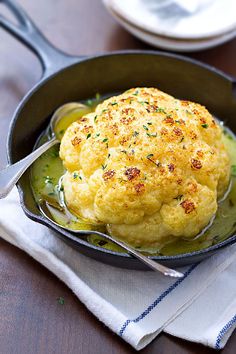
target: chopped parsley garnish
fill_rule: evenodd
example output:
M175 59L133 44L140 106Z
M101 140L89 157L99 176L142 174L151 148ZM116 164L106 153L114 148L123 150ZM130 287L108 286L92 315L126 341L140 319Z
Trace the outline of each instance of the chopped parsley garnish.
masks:
M96 122L98 116L96 115L94 118L94 122Z
M91 133L89 133L88 135L87 133L86 139L89 139L91 137Z
M157 137L157 133L152 134L150 133L146 133L148 137Z
M165 113L166 115L166 113L165 109L161 108L158 108L154 111L157 113Z
M59 157L59 151L53 151L49 154L53 157Z
M63 129L59 131L59 135L63 135L65 133L65 129Z
M100 93L96 93L95 98L97 101L100 100L101 96Z
M205 124L200 125L204 128L208 128L208 124L205 123Z
M232 165L231 168L231 175L235 177L236 177L236 165Z
M135 91L132 95L137 96L139 93L139 91Z
M150 122L146 123L149 125L152 125L152 123Z
M116 102L111 102L110 104L113 106L119 104Z
M104 142L108 142L108 138L105 138L101 141Z
M102 163L102 169L105 170L107 166L107 164L103 165Z
M180 201L182 199L183 195L179 195L173 199Z
M100 135L100 133L96 133L96 135L94 136L99 137Z
M135 131L134 130L133 136L136 137L139 135L139 132Z
M158 161L157 162L152 159L153 155L154 156L152 153L146 156L147 159L158 167L162 164Z
M45 184L53 184L53 178L49 176L45 176L47 177L44 177L45 181Z
M57 300L60 305L64 305L65 303L65 301L63 297L58 297Z
M93 106L93 102L94 103L92 99L88 99L87 101L86 99L86 105L90 107Z
M80 173L74 172L73 175L74 180L75 179L80 178L78 179L82 180L82 177L78 174Z
M231 140L235 139L231 136L233 135L230 135L229 131L228 131L225 129L223 129L223 134L227 136L226 137L230 140ZM225 123L221 122L223 124L220 124L221 126Z
M94 99L90 99L86 100L85 104L90 107L92 107L96 105L100 99L100 94L98 93L97 92Z
M143 125L143 128L148 131L149 130L147 126Z

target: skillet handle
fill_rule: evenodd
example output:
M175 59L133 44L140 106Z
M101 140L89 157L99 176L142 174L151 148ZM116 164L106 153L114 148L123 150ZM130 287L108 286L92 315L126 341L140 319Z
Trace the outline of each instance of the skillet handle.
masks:
M18 20L18 25L15 25L7 19L4 16L0 15L0 27L2 27L26 46L37 55L41 63L43 71L43 78L57 71L62 68L79 61L81 58L69 55L61 51L53 46L44 36L38 29L27 14L24 11L14 0L0 0L0 4L4 4L14 16Z

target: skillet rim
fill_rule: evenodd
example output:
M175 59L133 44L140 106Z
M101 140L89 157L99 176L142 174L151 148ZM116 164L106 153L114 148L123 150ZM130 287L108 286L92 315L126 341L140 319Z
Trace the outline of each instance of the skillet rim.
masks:
M9 131L7 137L7 159L10 164L13 163L12 158L12 141L15 124L17 121L22 109L32 96L42 86L55 76L72 67L78 65L83 62L99 58L116 56L119 55L152 55L175 59L201 67L223 78L228 81L233 85L236 81L235 78L225 73L221 70L215 67L197 60L181 55L165 51L147 50L122 50L118 51L106 52L90 56L78 57L78 61L73 62L68 65L65 61L65 66L49 75L41 78L39 82L34 85L25 95L20 102L17 107L10 122ZM73 233L68 232L55 225L41 215L37 215L26 208L24 201L24 191L19 182L16 184L19 195L21 208L22 208L27 217L48 227L54 230L70 240L79 244L103 253L118 257L134 258L127 253L123 253L117 252L96 246L80 238L73 235ZM195 256L202 255L206 256L206 255L236 242L236 233L227 239L219 243L197 251L168 256L150 256L150 258L156 261L168 261L189 260Z

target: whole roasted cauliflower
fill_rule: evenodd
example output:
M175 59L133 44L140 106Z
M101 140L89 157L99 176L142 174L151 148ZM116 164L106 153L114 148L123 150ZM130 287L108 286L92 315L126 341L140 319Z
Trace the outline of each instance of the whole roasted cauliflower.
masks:
M64 176L63 181L66 200L68 207L83 218L94 224L106 224L109 233L133 246L148 250L160 248L167 243L177 238L192 238L207 225L217 209L217 199L223 195L229 184L230 168L230 160L222 139L222 130L205 107L192 102L179 100L155 88L133 88L121 94L107 99L96 107L95 112L87 114L69 126L65 133L61 143L60 156L67 171Z

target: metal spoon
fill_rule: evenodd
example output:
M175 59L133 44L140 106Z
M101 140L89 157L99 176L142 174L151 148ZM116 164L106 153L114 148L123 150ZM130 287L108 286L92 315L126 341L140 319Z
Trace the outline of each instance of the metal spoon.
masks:
M34 161L45 152L49 149L56 144L60 143L60 137L56 133L55 129L60 120L66 115L64 114L70 114L83 109L89 108L81 103L74 103L69 103L62 106L56 110L51 119L49 127L50 133L50 140L48 141L23 159L12 165L8 165L4 170L0 171L0 199L6 197L23 174Z
M57 226L73 233L83 235L89 235L93 234L101 236L110 241L114 243L124 249L130 254L141 261L150 268L155 271L160 272L166 276L174 277L176 278L180 278L184 276L183 273L177 271L162 265L145 256L134 249L134 248L111 236L102 232L93 230L76 230L69 226L70 220L76 217L73 214L66 212L64 208L61 204L56 207L47 201L42 199L39 204L39 208L44 217L48 219ZM63 217L68 220L67 226L63 226L55 221L52 214L56 212L59 213L63 213Z
M33 162L45 152L53 146L60 143L60 136L56 130L56 126L59 125L61 119L65 117L65 113L67 115L81 111L83 109L88 109L88 107L80 103L69 103L62 106L57 110L56 110L51 119L48 131L50 138L51 139L34 151L29 155L23 159L12 165L10 165L0 172L0 199L6 197L26 170L30 167ZM95 231L91 232L98 235L103 236L119 245L137 258L141 260L145 263L150 267L155 270L161 271L163 274L175 277L182 277L183 274L167 268L138 253L136 250L132 249L118 240L114 240L111 236ZM43 215L59 226L62 227L62 226L53 221L47 214L41 204L40 209ZM92 233L87 231L77 231L85 234ZM67 229L71 231L68 227Z

